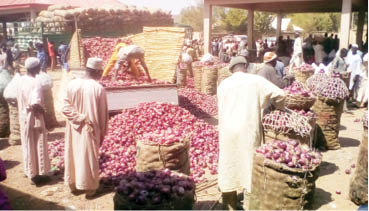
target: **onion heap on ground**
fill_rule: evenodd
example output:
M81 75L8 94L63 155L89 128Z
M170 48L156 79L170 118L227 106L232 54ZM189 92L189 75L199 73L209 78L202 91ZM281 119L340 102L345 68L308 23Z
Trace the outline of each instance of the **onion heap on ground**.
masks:
M193 89L188 88L178 89L179 103L179 105L184 108L185 108L190 111L190 112L196 116L200 117L209 115L214 116L218 114L217 101L217 100L216 96L213 96L202 93Z
M164 84L168 84L168 82L162 81L156 79L152 79L152 82L149 82L147 76L139 66L139 62L137 62L138 68L140 71L140 75L137 79L131 74L127 72L126 64L121 65L116 76L116 80L112 80L113 76L114 76L115 72L114 68L110 71L106 79L99 82L106 87L120 87L140 85ZM120 39L118 38L107 38L96 37L92 38L86 38L82 40L83 45L88 57L98 57L102 59L105 67L107 65L115 48L118 43ZM129 38L122 38L122 42L131 42Z
M295 112L291 111L286 111L274 110L264 116L262 122L265 131L271 131L277 134L292 135L296 135L302 137L306 137L310 136L310 133L312 128L310 124L309 125L308 120L306 117L302 116Z
M298 168L306 170L311 169L316 166L320 165L322 159L322 155L318 152L312 151L308 146L300 145L298 141L294 140L284 141L280 141L276 140L266 144L256 149L256 152L263 155L268 159L285 165L291 168Z
M205 174L205 169L209 170L210 174L217 174L218 155L219 151L218 147L218 130L213 126L208 124L204 121L195 117L188 111L178 106L167 103L156 103L143 103L135 108L123 110L123 112L112 117L109 122L109 129L100 148L100 175L104 181L111 182L116 185L122 176L129 172L134 171L136 163L135 157L136 153L136 141L144 134L159 130L168 130L169 128L173 131L178 130L190 137L191 144L190 148L191 174L195 182L199 182L206 181ZM63 159L64 151L57 150L61 152L57 154L52 154L52 159ZM49 145L52 148L56 145ZM171 140L166 141L171 142Z

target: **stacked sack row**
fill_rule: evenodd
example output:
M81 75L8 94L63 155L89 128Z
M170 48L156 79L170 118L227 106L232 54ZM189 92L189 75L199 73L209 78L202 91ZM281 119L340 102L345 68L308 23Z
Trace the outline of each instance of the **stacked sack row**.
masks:
M209 54L207 54L203 56L201 60L196 62L193 64L194 80L194 87L196 90L208 95L215 95L217 90L217 85L220 83L219 78L227 78L220 75L221 71L220 70L224 69L227 64L223 63L222 63L214 57ZM229 73L228 77L229 75L230 77L230 71Z
M44 22L44 32L51 31L71 32L74 28L74 18L76 17L78 23L78 27L82 29L82 32L98 32L102 30L107 31L123 31L127 33L134 33L141 32L143 26L169 26L173 25L173 19L170 13L159 10L155 10L146 8L139 8L135 6L128 6L123 3L121 7L109 7L109 6L97 8L80 7L56 5L50 6L47 10L41 11L39 15L36 19L36 22Z
M287 109L281 110L270 110L265 112L262 121L264 133L264 144L256 150L254 157L254 165L252 175L252 183L249 209L254 210L296 210L307 209L312 204L315 187L315 182L319 176L319 167L322 160L322 155L316 151L313 145L314 130L317 116L312 108L317 99L313 92L306 87L304 83L310 70L309 66L305 65L295 69L295 76L298 75L297 80L284 89L286 96L285 105Z

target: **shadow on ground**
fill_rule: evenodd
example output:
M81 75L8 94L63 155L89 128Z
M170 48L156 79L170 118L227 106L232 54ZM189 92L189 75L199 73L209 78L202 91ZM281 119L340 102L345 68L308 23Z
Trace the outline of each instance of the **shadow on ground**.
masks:
M8 170L20 164L20 162L19 161L9 160L4 160L5 165L6 169L7 170Z
M0 185L1 189L2 190L6 193L10 200L11 206L13 210L64 210L65 208L66 207L58 205L54 202L47 201L33 196L15 189L2 185Z
M320 171L319 176L321 177L323 176L332 174L338 170L339 168L336 164L324 161L323 161L320 166Z
M8 138L0 138L0 150L3 150L10 146L8 142Z
M195 202L194 207L193 205L193 210L222 210L222 205L219 201L213 200L211 201L199 201Z
M341 124L339 130L342 131L347 129L348 128L342 125Z
M312 204L311 202L311 207L308 208L312 210L316 210L318 209L324 205L329 203L333 201L331 195L332 197L332 194L328 192L327 192L320 188L316 188L315 191L313 202Z
M340 136L339 141L341 145L341 147L356 147L360 145L360 141L359 141L356 139L354 139L346 137L341 137Z
M48 136L48 141L50 142L54 142L52 141L58 140L64 138L65 134L64 132L50 132Z

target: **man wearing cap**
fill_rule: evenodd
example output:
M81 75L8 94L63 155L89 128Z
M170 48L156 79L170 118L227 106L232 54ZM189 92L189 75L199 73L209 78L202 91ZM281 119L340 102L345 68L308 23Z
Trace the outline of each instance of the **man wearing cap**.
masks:
M292 72L291 69L292 71L293 66L299 66L301 65L303 61L302 52L302 41L300 37L300 33L299 32L295 32L295 38L296 36L293 46L293 50L292 57L290 61L290 72Z
M128 62L128 68L130 68L132 72L136 79L140 76L140 72L135 63L137 59L138 61L139 59L140 63L144 69L149 81L151 81L151 78L149 73L148 68L145 62L144 55L144 49L138 46L134 45L128 45L128 46L120 48L120 49L117 55L118 58L115 64L114 69L117 73L119 66L123 64L124 62ZM103 77L107 76L108 72L104 72Z
M273 52L266 52L264 55L264 66L259 70L257 74L265 78L277 86L282 89L283 88L289 85L290 82L289 81L293 78L290 75L283 78L278 74L276 69L277 61L277 55Z
M108 120L107 99L105 89L97 82L101 77L103 69L101 58L89 58L86 65L86 71L84 77L72 80L68 85L65 97L63 103L62 111L67 119L66 123L65 142L65 183L69 186L72 193L76 194L81 191L85 191L87 200L94 196L99 185L99 148L107 130Z
M21 133L21 141L23 156L25 175L32 180L32 184L38 185L49 180L48 176L46 176L50 169L50 161L48 155L47 132L44 120L44 109L42 105L43 98L42 93L42 86L38 79L36 79L36 75L40 72L40 60L34 57L29 57L25 62L25 67L27 70L27 74L20 77L17 81L17 102L19 113L19 117Z
M247 62L245 58L239 56L232 59L229 67L232 75L220 83L217 91L219 115L219 156L218 181L219 187L222 193L224 209L238 209L237 204L237 190L244 189L244 201L243 208L248 209L248 201L251 190L251 177L253 165L253 155L255 148L259 146L263 141L263 134L261 121L264 110L271 104L280 109L284 108L284 92L272 83L264 78L254 74L247 73Z

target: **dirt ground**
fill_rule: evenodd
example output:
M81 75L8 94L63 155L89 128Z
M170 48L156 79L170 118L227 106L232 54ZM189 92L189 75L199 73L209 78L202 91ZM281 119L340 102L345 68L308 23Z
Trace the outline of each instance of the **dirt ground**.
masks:
M101 210L113 210L113 201L114 189L103 188L96 199L88 200L84 199L84 194L77 196L70 194L63 183L63 179L61 174L52 177L52 182L42 187L36 187L30 184L30 180L25 177L23 171L23 166L22 155L20 146L9 146L4 139L0 141L0 156L6 163L7 172L8 178L0 184L0 188L6 192L10 199L13 209L32 210L66 209L71 210L78 209ZM343 114L341 122L342 126L340 131L339 138L342 148L340 150L323 152L323 161L321 168L320 176L316 182L316 190L312 209L323 210L357 210L358 207L348 199L349 182L352 175L345 174L345 169L350 168L351 164L356 163L358 149L363 133L362 124L354 121L361 117L364 111L363 109L355 109ZM217 189L216 181L216 177L213 176L208 183L198 186L197 199L194 209L220 209L221 205L217 202L220 198L220 194ZM49 141L51 142L64 136L64 128L60 127L49 133ZM52 75L54 82L54 100L57 96L57 92L61 76L60 72L53 72ZM61 115L57 115L58 120L62 122L63 119ZM337 189L342 192L340 195L336 194Z

